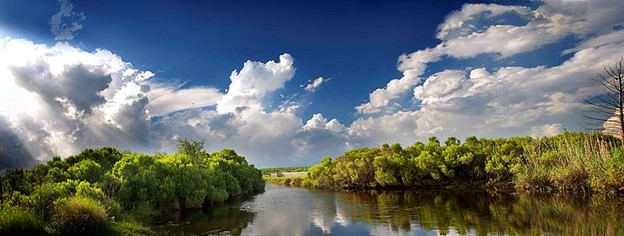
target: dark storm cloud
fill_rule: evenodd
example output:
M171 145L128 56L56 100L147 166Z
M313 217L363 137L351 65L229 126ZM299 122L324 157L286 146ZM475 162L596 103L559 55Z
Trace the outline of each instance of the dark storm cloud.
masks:
M58 108L62 110L62 105L59 99L67 99L78 111L82 111L87 114L91 113L93 107L105 103L105 98L98 94L109 86L109 84L112 80L111 76L104 73L98 68L81 64L71 65L66 65L63 72L57 76L50 71L50 66L45 60L37 60L22 66L13 66L10 69L14 76L17 84L28 90L37 94L44 101L50 105Z

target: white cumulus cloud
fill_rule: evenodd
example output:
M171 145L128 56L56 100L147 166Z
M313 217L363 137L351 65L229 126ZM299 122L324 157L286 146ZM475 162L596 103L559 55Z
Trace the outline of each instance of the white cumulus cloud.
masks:
M308 91L309 92L315 92L317 88L319 88L321 85L322 84L330 80L322 77L318 77L318 78L312 81L307 85L305 86L304 90Z
M253 108L262 110L266 107L270 98L268 95L279 89L283 88L285 83L294 77L295 70L293 66L293 57L286 53L281 55L278 62L272 61L265 63L250 61L245 62L243 67L240 72L236 70L232 72L230 77L231 83L227 92L217 103L217 110L222 113L235 111L236 109Z
M587 31L587 14L584 14L588 6L588 2L564 1L566 2L555 4L546 3L534 10L519 6L505 6L493 4L465 4L461 10L451 13L439 27L438 36L443 41L436 46L400 56L398 68L403 73L403 77L391 80L385 87L374 90L369 96L369 101L356 107L357 111L361 114L376 114L386 112L394 112L399 106L393 102L411 90L420 82L425 79L421 77L429 63L440 61L445 57L464 59L486 54L494 55L500 58L506 58L518 54L531 52L545 45L553 43L569 35L584 35ZM490 24L481 26L477 28L472 24L467 23L477 18L486 19L494 18L504 13L513 13L524 17L526 21L525 25Z
M563 133L564 132L563 128L561 124L545 124L543 125L535 126L531 128L531 136L535 138L543 137L547 137Z
M571 130L582 129L583 98L600 92L601 86L591 79L602 72L602 66L614 64L624 53L624 39L615 20L596 20L594 14L606 11L605 6L584 1L547 1L535 9L519 6L503 6L492 4L466 4L461 10L451 13L439 27L438 36L443 41L435 47L423 49L400 57L398 69L405 74L402 78L390 80L385 88L379 88L370 94L369 101L356 107L360 114L374 116L356 119L347 129L350 143L369 146L387 142L397 142L407 145L434 135L441 137L455 136L461 138L473 135L491 137L522 135L544 136L559 133L565 127ZM467 64L464 69L443 69L427 77L422 77L430 63L444 60L448 58L464 59L482 55L495 55L496 60L523 53L531 53L542 46L560 41L571 35L580 39L577 46L564 52L574 54L561 64L550 67L545 66L525 67L520 65L495 68L474 68ZM492 19L512 13L524 19L526 23L515 25L506 25ZM403 109L411 104L401 104L398 98L405 95L412 90L413 100L418 107L410 110ZM483 21L492 23L477 25Z

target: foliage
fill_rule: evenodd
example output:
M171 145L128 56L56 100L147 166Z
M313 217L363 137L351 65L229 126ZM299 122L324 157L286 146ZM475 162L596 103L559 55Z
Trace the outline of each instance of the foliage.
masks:
M147 227L131 222L123 222L115 221L110 223L110 227L109 231L112 235L129 236L133 236L146 235L151 232L150 231Z
M608 135L565 132L560 135L535 139L528 137L519 137L490 139L471 137L466 138L463 144L457 139L450 136L442 145L436 137L430 138L427 144L419 142L404 149L398 144L391 145L385 144L377 148L359 148L349 151L333 160L329 157L324 157L319 164L308 168L308 178L301 181L303 186L308 185L317 188L363 188L447 186L456 184L475 185L497 189L513 186L519 189L529 191L576 191L581 192L596 191L613 193L624 192L624 155L619 140Z
M38 215L32 211L25 211L17 208L9 207L2 207L0 210L0 235L44 235L46 234L44 222L42 218Z
M264 175L269 175L273 173L293 172L307 172L309 167L278 167L276 168L268 168L260 169L263 176Z
M56 205L55 211L52 217L52 226L56 232L62 235L103 235L108 229L106 212L103 206L98 202L92 199L84 197L72 197L70 198L60 200Z
M331 157L327 156L321 159L321 164L313 166L308 169L308 174L310 181L310 185L320 188L330 188L334 186L333 175L334 175L333 168L333 163Z
M288 186L301 187L309 187L312 185L307 182L304 182L308 179L306 178L301 176L291 177L268 177L264 176L265 180L270 183Z
M203 141L197 141L182 139L178 145L180 149L177 153L151 155L127 152L122 153L113 148L87 149L79 154L65 158L55 157L46 164L39 165L29 170L17 169L8 169L0 179L0 215L2 219L1 232L19 232L23 229L47 229L49 234L86 234L86 230L94 230L113 235L129 235L144 234L147 229L131 221L123 221L132 216L143 216L160 210L209 207L214 203L222 202L232 196L263 190L265 184L260 171L232 150L224 149L220 152L208 153L202 150ZM19 212L19 214L8 214L12 212Z
M184 138L179 140L177 145L179 152L179 153L188 155L189 156L195 161L203 154L204 141L202 140L193 140Z

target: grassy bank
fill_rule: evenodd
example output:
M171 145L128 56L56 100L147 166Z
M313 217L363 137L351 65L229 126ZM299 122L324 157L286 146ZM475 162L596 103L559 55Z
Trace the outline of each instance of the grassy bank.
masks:
M269 175L273 173L293 172L305 172L307 171L309 167L277 167L275 168L266 168L260 169L262 173L262 175Z
M141 224L150 216L167 210L209 207L213 204L222 202L230 197L264 189L261 172L232 150L225 149L220 152L210 153L201 150L201 143L185 140L179 144L179 153L151 155L126 152L122 153L112 148L88 149L79 154L62 160L56 157L47 163L28 170L16 169L7 170L0 180L0 235L143 235L149 233L149 229Z
M304 185L304 183L309 183L309 181L304 181L308 178L304 176L288 177L271 177L266 175L262 178L268 183L269 183L288 186L299 187L313 187L309 185Z
M0 235L122 235L126 236L139 235L147 235L151 230L138 221L130 219L121 218L117 219L108 213L107 209L94 199L79 197L69 197L67 198L59 199L56 205L54 205L49 216L25 206L9 206L5 203L0 209Z
M374 188L417 188L474 185L495 190L508 189L531 192L565 192L582 193L597 192L613 194L624 194L624 156L620 140L606 135L567 132L560 135L535 139L528 137L519 137L491 139L469 137L462 143L456 138L448 138L443 144L435 137L430 138L427 144L419 142L405 149L398 144L390 145L385 144L378 148L360 148L349 151L333 160L329 157L324 157L319 164L308 168L308 177L299 180L277 178L268 182L327 189Z

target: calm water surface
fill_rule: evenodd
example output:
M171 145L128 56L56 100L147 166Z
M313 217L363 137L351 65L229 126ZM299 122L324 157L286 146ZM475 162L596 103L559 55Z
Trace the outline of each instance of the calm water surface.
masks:
M243 235L501 235L624 235L624 202L620 199L609 199L605 197L596 197L574 198L559 196L540 197L536 196L501 194L489 194L484 192L449 190L419 190L336 192L312 190L267 184L265 192L252 196L238 198L207 210L197 210L173 213L163 217L154 229L158 232L169 235L206 235L210 234Z

